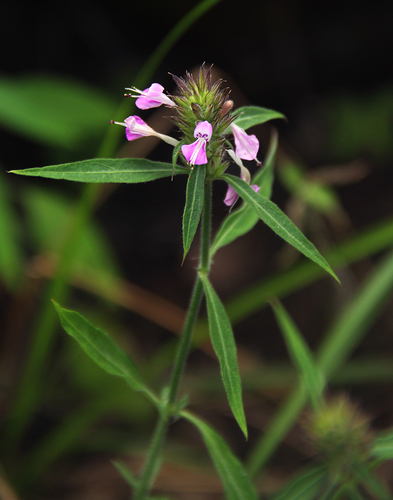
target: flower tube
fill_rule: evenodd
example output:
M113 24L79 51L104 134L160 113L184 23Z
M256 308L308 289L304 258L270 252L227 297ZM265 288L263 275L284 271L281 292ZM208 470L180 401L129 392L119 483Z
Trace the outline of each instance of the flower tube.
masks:
M241 160L233 150L229 149L227 152L234 162L239 166L241 171L240 178L249 184L250 184L251 180L251 176L248 170L243 164ZM238 194L232 186L228 185L227 193L223 201L228 206L232 206L236 201L238 197ZM251 187L257 194L261 187L257 185L251 185Z
M173 146L177 145L179 141L171 137L157 132L149 126L138 116L134 115L135 116L130 116L123 121L125 122L118 122L110 121L112 123L126 127L126 136L127 140L132 141L142 137L150 136L154 136L159 138L164 141Z

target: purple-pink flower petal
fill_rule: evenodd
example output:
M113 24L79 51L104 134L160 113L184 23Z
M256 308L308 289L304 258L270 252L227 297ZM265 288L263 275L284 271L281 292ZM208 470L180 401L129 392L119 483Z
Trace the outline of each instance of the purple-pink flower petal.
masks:
M211 140L212 132L212 125L208 121L204 121L197 124L194 130L194 136L197 140L193 143L188 145L183 145L181 148L183 154L187 161L191 165L197 165L204 164L208 163L206 152L206 143Z
M135 103L138 108L143 110L161 106L163 104L167 106L175 106L175 103L164 93L164 87L157 83L153 83L151 86L143 91L137 91L135 88L135 91L140 92L141 96L137 98Z
M223 201L227 206L231 206L234 204L238 197L238 195L237 193L232 186L228 185L228 187L226 195Z
M228 206L232 206L236 201L238 197L238 194L232 186L228 185L228 187L226 195L223 201ZM251 188L257 193L259 192L260 188L260 186L256 185L251 185Z
M206 152L206 141L200 138L198 138L195 142L189 145L183 145L181 148L183 154L187 161L191 165L196 165L205 164L208 162Z
M212 134L212 126L208 121L204 121L199 123L198 123L194 130L194 137L196 138L200 138L208 142L211 138Z
M144 122L140 117L135 115L136 116L131 116L125 119L124 122L126 125L126 134L127 140L132 141L145 136L155 135L155 131Z
M259 142L255 135L249 135L240 127L233 123L231 125L234 137L236 149L235 151L237 156L242 159L247 160L253 160L256 158L259 148Z

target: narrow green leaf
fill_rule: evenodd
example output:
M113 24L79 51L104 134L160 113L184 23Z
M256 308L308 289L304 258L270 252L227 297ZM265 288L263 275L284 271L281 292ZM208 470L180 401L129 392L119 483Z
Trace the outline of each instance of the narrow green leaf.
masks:
M253 126L261 124L274 119L287 119L282 113L269 109L256 106L246 106L235 110L236 116L234 123L245 130ZM226 131L227 134L231 132L230 126Z
M187 411L183 411L181 415L197 427L200 432L224 487L227 500L257 500L258 496L252 484L241 463L234 455L222 437L205 422Z
M263 221L277 234L311 260L318 264L335 278L339 282L335 274L327 262L313 245L293 223L275 204L268 199L254 192L252 188L243 180L228 174L225 174L219 177L229 183L238 193L254 210Z
M325 467L319 467L297 476L290 483L285 490L275 497L274 500L314 500L315 498L319 498L321 491L328 479L328 474Z
M113 465L122 477L127 483L127 484L133 488L136 488L138 484L138 479L134 476L126 465L119 461L112 461Z
M110 374L123 378L132 389L143 392L154 402L155 398L144 384L135 366L127 354L117 346L111 338L102 330L94 326L80 314L74 311L63 309L60 305L53 301L54 306L59 316L61 324L65 331L77 341L85 352L103 369Z
M127 483L130 486L134 489L136 489L139 482L139 479L134 476L126 465L119 461L112 461L112 463L122 477ZM147 500L169 500L168 497L154 496L149 496L148 495Z
M210 251L211 259L218 249L230 243L239 237L245 234L251 230L259 220L258 216L248 203L243 202L240 208L227 216L224 220L216 235ZM270 143L268 152L265 159L263 168L259 170L252 180L251 184L256 184L261 187L259 193L270 199L274 176L273 172L278 141L278 134L274 130Z
M297 369L312 403L317 408L320 406L324 385L324 378L322 372L317 368L313 355L299 330L288 313L277 299L272 299L270 302L287 346L287 348L293 363Z
M392 500L392 496L384 482L375 475L371 473L367 464L363 467L358 469L357 474L358 472L357 478L359 482L363 487L367 491L371 494L373 498L380 500Z
M390 430L387 432L379 435L375 440L372 449L372 454L376 457L383 460L393 460L393 430Z
M201 279L203 283L207 304L210 336L212 344L220 364L221 374L224 386L227 393L228 400L234 416L247 439L247 429L242 400L241 380L238 367L236 351L236 346L231 325L227 316L225 309L206 276L201 274Z
M178 157L181 152L181 146L183 145L183 141L181 141L173 148L172 157L172 170L173 174L174 174L177 164Z
M139 183L172 176L172 174L188 174L190 170L180 167L173 168L172 164L152 161L147 159L139 158L119 158L117 159L105 158L103 159L92 159L71 163L19 170L14 170L10 172L15 174L83 182L96 183Z
M276 129L272 129L271 137L268 149L266 155L264 159L262 168L260 168L252 178L251 184L256 184L261 187L258 193L267 198L271 198L273 184L274 178L274 170L278 145L278 133Z
M197 165L192 170L187 183L186 199L183 216L183 241L184 253L183 260L188 252L192 243L194 237L200 220L203 205L205 172L205 165Z

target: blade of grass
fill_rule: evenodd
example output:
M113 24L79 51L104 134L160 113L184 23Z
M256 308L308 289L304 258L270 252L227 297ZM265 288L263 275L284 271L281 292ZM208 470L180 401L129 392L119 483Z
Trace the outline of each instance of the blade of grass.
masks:
M320 408L324 386L324 378L322 373L316 366L314 356L296 325L288 313L277 299L270 300L270 302L287 346L287 349L294 365L299 373L300 379L304 385L306 391L314 409Z

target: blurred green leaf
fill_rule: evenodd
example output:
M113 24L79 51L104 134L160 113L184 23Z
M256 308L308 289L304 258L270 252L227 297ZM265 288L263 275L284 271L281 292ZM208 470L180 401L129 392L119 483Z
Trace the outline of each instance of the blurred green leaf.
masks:
M188 252L198 227L202 211L204 194L205 169L205 165L196 165L191 171L187 184L186 199L183 216L183 244L184 250L183 261Z
M135 489L137 486L139 481L130 471L128 467L121 462L119 461L112 461L112 463L119 473L123 478L131 487ZM148 495L147 500L169 500L168 497L156 496L149 496Z
M331 187L311 179L307 178L305 170L291 158L287 157L281 164L279 170L279 175L281 180L289 192L294 194L302 200L305 204L322 213L331 213L341 208L339 199L335 192Z
M393 460L393 430L389 430L389 431L379 434L377 438L374 441L372 449L372 454L376 457L383 460Z
M382 261L361 287L358 292L346 306L338 318L334 321L316 355L318 368L323 372L328 380L344 363L363 338L367 330L389 298L393 289L393 253L389 253ZM256 445L249 458L249 469L252 474L256 474L264 465L293 424L301 411L306 402L306 390L303 382L292 394L281 408L272 423Z
M203 283L207 304L210 336L212 344L218 358L220 365L222 378L232 412L240 427L247 439L247 427L243 407L241 385L241 381L238 367L236 351L236 346L231 325L227 316L225 309L206 276L201 274L201 278Z
M253 228L258 221L259 217L248 203L243 202L240 208L226 217L223 221L217 233L210 250L210 256L212 257L218 249L230 243L239 237L245 234ZM273 172L276 152L278 143L278 137L277 132L273 132L272 136L267 154L264 163L264 167L258 171L252 180L251 184L257 184L261 189L258 193L270 199L274 176Z
M369 470L369 466L368 464L363 467L357 470L358 475L357 478L359 482L363 487L367 491L371 494L373 498L380 500L392 500L392 495L382 480L380 479Z
M156 398L144 384L135 366L127 354L117 346L107 334L87 321L83 316L74 311L64 309L53 301L54 306L59 316L61 324L65 331L77 341L82 348L99 366L110 374L123 378L132 389L143 392L151 401L156 402Z
M335 274L327 262L314 246L292 222L277 206L267 198L262 196L258 193L255 193L251 187L246 182L241 179L224 173L220 178L228 182L244 200L245 202L249 204L262 220L277 234L311 260L315 262L333 276L338 281L339 281Z
M240 108L235 111L236 117L234 123L245 130L253 126L261 124L274 119L287 119L282 113L269 109L256 106L246 106L241 108ZM231 133L231 129L229 126L225 133Z
M49 74L31 74L20 77L0 77L0 124L28 138L47 145L74 150L84 143L101 136L109 125L109 121L113 118L119 101L102 90L73 79Z
M278 145L278 134L277 130L273 128L269 145L268 150L265 157L263 162L263 166L258 170L252 178L251 184L256 184L261 187L258 193L265 197L270 199L271 197L274 179L274 170L275 166L277 149Z
M274 497L274 500L313 500L320 497L323 488L327 482L328 478L328 474L325 467L318 467L296 476L285 489L285 490L278 495Z
M20 223L13 208L9 194L9 187L5 177L1 172L0 179L0 272L0 279L10 292L16 289L20 281L24 267L24 259L20 244L20 238L21 232Z
M299 373L306 391L316 409L320 405L323 391L325 385L323 375L316 365L313 355L299 330L290 316L281 304L276 298L270 301L285 341L292 361Z
M32 186L27 186L23 192L22 197L26 212L30 232L37 252L59 252L61 248L70 223L70 212L73 206L73 201L68 197L57 191L39 188ZM101 269L112 274L118 274L118 270L115 264L115 259L109 244L102 230L94 221L90 221L80 238L75 249L74 265L76 269L82 264L90 268Z
M216 469L220 477L228 500L257 500L258 496L253 486L242 465L232 452L222 437L206 423L187 411L182 411L181 415L198 428L212 459Z
M329 127L329 151L338 158L351 160L360 155L372 155L380 159L389 159L393 151L391 128L391 119L393 112L393 86L386 86L367 93L343 93L332 95L326 103L325 112Z
M137 158L122 158L116 159L105 158L103 159L92 159L64 164L10 171L12 173L22 175L57 179L93 183L139 183L172 176L172 174L188 174L190 170L180 167L173 168L172 164L152 161L147 159Z
M341 500L343 499L345 494L347 494L349 500L370 500L367 498L354 487L352 489L348 487L346 490L338 491L336 496L331 499L334 500Z
M268 298L274 295L281 298L316 281L325 275L324 270L310 261L304 261L294 267L262 281L242 291L225 305L232 324L237 323L266 306ZM393 217L383 222L375 224L327 252L326 258L332 267L341 268L393 246ZM207 339L207 329L205 336Z
M138 479L132 474L128 467L121 462L119 461L112 461L112 463L116 469L123 478L132 488L136 488L138 483Z

